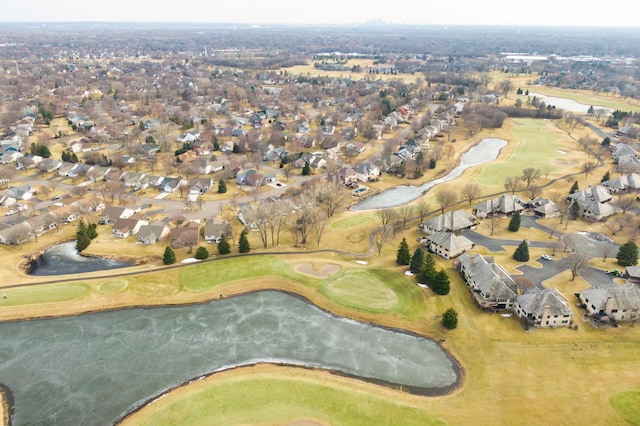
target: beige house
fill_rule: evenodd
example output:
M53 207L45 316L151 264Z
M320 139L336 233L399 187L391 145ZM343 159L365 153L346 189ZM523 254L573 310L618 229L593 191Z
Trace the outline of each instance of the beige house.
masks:
M579 295L580 300L586 310L587 315L604 322L609 322L612 320L617 322L628 321L634 321L638 319L640 312L640 287L633 284L629 284L624 286L620 286L603 288L592 288L582 291Z
M537 327L546 328L567 327L571 324L572 318L572 312L568 306L566 299L555 289L547 289L543 290L538 290L517 296L515 305L513 308L514 312L521 318L525 319L528 323Z
M451 232L439 231L425 238L423 244L428 250L446 259L451 259L459 256L474 246L473 242L466 237L457 235Z
M499 310L512 309L516 302L517 290L517 284L506 271L489 257L486 258L478 254L474 255L463 253L458 259L456 263L458 269L462 275L480 307L484 309Z

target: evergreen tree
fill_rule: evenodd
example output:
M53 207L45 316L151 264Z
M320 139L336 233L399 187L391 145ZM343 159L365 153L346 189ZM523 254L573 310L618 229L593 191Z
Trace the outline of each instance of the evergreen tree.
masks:
M578 191L579 190L579 186L577 181L574 181L573 185L571 186L569 194L572 194Z
M638 248L635 242L629 241L621 246L616 256L617 263L622 266L633 266L637 265L638 261Z
M508 226L509 231L513 232L517 232L519 229L521 225L521 216L519 211L516 211L512 216Z
M435 169L436 167L436 160L435 158L431 158L429 162L429 168L431 169Z
M431 285L432 282L437 272L434 259L430 252L425 254L422 268L418 275L418 282L424 284Z
M409 247L405 237L401 242L397 251L396 263L400 265L409 265L411 261L411 256Z
M195 254L195 258L201 260L207 259L209 257L209 253L207 249L204 247L201 246L197 248Z
M225 235L223 234L222 233L220 240L217 245L219 255L225 255L230 253L230 247L229 243L226 239Z
M606 172L601 179L601 183L611 180L610 172L608 171L606 171Z
M219 194L223 194L227 192L227 188L226 183L224 179L221 179L218 186L218 192Z
M433 279L431 284L431 288L436 294L441 295L447 295L450 291L450 282L449 278L444 269L442 269L436 273Z
M301 174L303 175L301 176L307 176L311 175L311 168L309 162L305 162L304 166L303 166Z
M443 326L449 329L454 329L457 327L458 321L458 315L456 311L452 308L448 308L444 313L442 317L442 322Z
M528 247L527 241L523 240L520 244L515 251L513 255L513 259L521 262L525 262L529 261L530 257Z
M176 261L176 257L175 253L169 244L165 249L163 255L163 264L166 265L174 264Z
M90 223L87 229L87 233L88 237L92 240L96 238L98 235L97 228L97 224L95 223Z
M80 220L77 226L76 239L76 250L80 253L89 246L91 242L85 222L82 220Z
M239 238L238 246L240 254L241 253L246 253L250 252L250 244L247 237L247 232L245 229L241 234Z
M213 142L213 150L216 151L220 151L220 145L216 137Z
M418 247L414 252L413 256L411 258L410 266L409 270L414 274L419 274L422 270L424 266L425 260L424 252L422 248Z
M608 136L606 137L602 140L601 145L605 146L609 146L611 142L610 138Z
M569 212L571 221L572 220L576 220L580 215L580 206L578 202L574 200L570 207L570 212Z

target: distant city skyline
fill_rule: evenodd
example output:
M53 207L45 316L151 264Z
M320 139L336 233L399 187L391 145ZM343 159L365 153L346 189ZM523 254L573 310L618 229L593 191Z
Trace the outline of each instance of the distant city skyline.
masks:
M574 1L539 0L535 2L515 2L511 0L461 0L446 2L430 2L422 0L365 1L324 0L317 2L303 2L299 0L217 0L188 0L166 3L148 0L113 0L96 3L83 0L67 0L61 3L48 0L31 0L27 2L12 1L2 5L1 22L177 22L263 24L344 24L377 21L396 24L453 25L548 26L640 27L636 12L637 4L627 0L616 1L615 8L608 8L603 5Z

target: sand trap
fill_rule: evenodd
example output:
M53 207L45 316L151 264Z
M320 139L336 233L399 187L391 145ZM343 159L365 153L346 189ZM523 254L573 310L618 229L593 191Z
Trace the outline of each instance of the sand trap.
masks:
M312 276L316 278L320 278L324 279L337 272L341 269L339 265L333 264L327 264L323 265L320 269L315 269L312 263L308 262L304 263L301 263L294 266L294 272L300 273Z

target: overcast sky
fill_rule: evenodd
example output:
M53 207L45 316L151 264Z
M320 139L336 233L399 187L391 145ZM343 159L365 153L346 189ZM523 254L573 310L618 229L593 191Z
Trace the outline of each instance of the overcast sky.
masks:
M625 26L640 27L637 0L618 0L609 7L606 3L569 0L537 0L533 1L499 0L323 0L316 1L288 0L187 0L169 1L147 0L65 0L61 2L49 0L3 0L0 9L0 21L18 22L87 21L250 23L257 24L285 23L290 24L360 23L374 20L380 20L391 23L438 25L502 25Z

